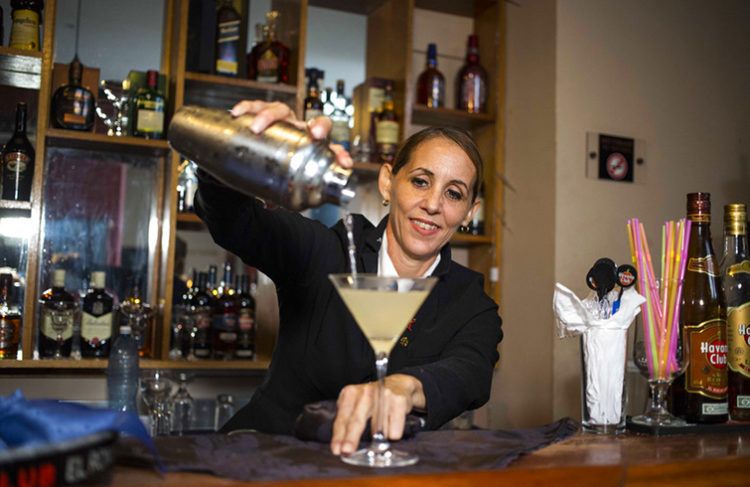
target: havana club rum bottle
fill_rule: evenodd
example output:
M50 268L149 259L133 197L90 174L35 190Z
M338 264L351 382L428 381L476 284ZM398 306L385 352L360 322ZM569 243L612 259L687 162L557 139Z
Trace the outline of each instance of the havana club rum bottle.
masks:
M732 420L746 421L750 420L750 261L748 255L748 244L746 228L747 213L745 204L729 204L724 207L724 254L721 264L722 286L727 305L728 379L728 399L729 415Z
M726 308L721 286L719 267L713 250L710 232L710 193L692 193L687 195L687 217L692 223L688 249L688 261L684 279L680 319L680 327L684 341L689 347L689 364L685 373L676 380L672 388L672 401L673 413L693 423L715 423L724 422L728 419L727 398L727 377Z

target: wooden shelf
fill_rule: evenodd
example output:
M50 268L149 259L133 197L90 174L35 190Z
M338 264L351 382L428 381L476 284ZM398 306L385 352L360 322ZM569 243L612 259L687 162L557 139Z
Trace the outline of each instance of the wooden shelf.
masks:
M22 201L6 200L0 199L0 209L26 210L31 210L31 203L26 201Z
M263 83L248 79L222 76L191 72L185 72L185 105L190 104L220 108L230 108L243 99L259 99L269 101L278 100L293 104L297 94L297 86L280 83Z
M176 216L176 221L178 222L203 224L203 222L197 214L190 212L178 212Z
M354 174L361 180L373 180L378 178L379 172L382 165L381 163L373 162L355 162L352 169Z
M37 90L40 88L41 78L42 52L38 51L32 51L13 49L6 47L0 47L0 85L13 86L13 87Z
M253 370L264 371L268 368L270 360L262 358L255 360L234 360L230 361L212 360L193 361L181 360L164 360L140 359L140 369L194 370L209 371ZM56 360L47 359L45 360L8 360L0 361L0 374L6 371L17 370L52 371L87 371L106 370L108 362L106 359L90 359L74 360L70 359Z
M165 156L171 148L166 140L157 140L126 136L118 137L88 132L51 128L46 131L46 139L49 147L73 148L80 149L95 150L142 155Z
M457 247L470 247L484 245L492 245L492 237L485 235L476 235L460 233L456 232L451 240L451 245Z
M478 114L474 113L470 113L459 110L443 108L432 108L422 105L415 105L412 109L412 123L420 125L437 126L453 126L463 128L469 130L479 126L491 124L495 122L494 116L482 113Z

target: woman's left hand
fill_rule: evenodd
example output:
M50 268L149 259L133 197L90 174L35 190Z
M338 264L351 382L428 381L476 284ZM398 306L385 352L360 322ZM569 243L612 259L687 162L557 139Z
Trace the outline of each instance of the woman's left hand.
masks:
M336 455L353 453L357 447L368 420L378 413L376 406L378 381L363 384L349 385L342 389L337 402L337 414L334 422L332 439L330 446L332 452ZM399 440L403 434L406 415L413 409L425 409L426 403L421 382L413 376L402 374L394 374L386 377L384 394L387 407L385 414L383 429L386 439Z

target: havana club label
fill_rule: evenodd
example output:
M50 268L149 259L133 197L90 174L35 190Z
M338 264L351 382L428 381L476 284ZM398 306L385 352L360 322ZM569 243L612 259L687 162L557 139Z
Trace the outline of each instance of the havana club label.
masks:
M728 365L730 370L741 374L745 377L750 378L750 301L737 307L732 307L728 308L727 325L728 353Z
M691 393L699 394L712 399L725 399L727 392L727 375L726 371L728 346L725 339L726 327L725 320L716 318L694 325L685 325L684 328L690 348L690 360L686 377L686 390Z
M718 267L713 255L707 255L709 256L694 258L690 258L688 262L687 269L688 271L707 274L714 277L719 277Z

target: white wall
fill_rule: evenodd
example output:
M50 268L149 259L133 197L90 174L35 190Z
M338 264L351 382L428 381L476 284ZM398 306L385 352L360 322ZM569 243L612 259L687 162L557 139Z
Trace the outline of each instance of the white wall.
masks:
M531 357L527 361L534 374L532 382L553 376L551 417L580 416L580 358L577 339L556 340L549 313L535 308L549 305L553 285L543 273L539 294L527 289L534 279L514 270L517 262L528 262L530 252L515 242L518 218L531 213L536 204L546 211L546 194L534 199L533 192L548 187L547 171L554 170L554 218L538 218L536 229L554 250L553 254L534 251L532 273L548 266L554 269L554 281L562 282L581 295L587 292L583 276L595 259L606 254L621 263L629 259L625 230L626 218L639 217L645 222L647 232L655 238L662 221L683 217L686 192L711 191L714 204L713 239L720 238L722 205L730 201L748 201L747 189L750 176L748 161L750 125L750 68L749 47L750 3L740 0L705 2L698 0L666 0L659 2L643 0L572 0L545 2L523 0L518 7L508 5L510 25L508 31L508 80L507 173L516 190L507 192L504 312L507 350L514 328L538 325L535 320L546 320L539 330L540 356L552 340L552 367ZM604 132L646 140L647 184L639 185L593 181L585 178L585 139L587 131ZM554 71L544 71L551 58L534 50L535 45L546 43L554 29ZM554 99L555 127L547 126L547 110L537 111L550 98ZM520 417L498 417L499 422L509 419L511 424L535 423L536 415L531 412ZM532 409L539 398L522 385L519 392ZM520 363L502 365L512 367L512 375L521 374ZM533 85L534 98L525 86L518 87L524 80ZM531 246L535 234L529 230L523 236ZM547 165L549 155L554 153L554 168ZM510 319L523 313L522 324ZM529 180L522 179L536 170L537 175ZM515 384L508 381L499 388L508 388Z

